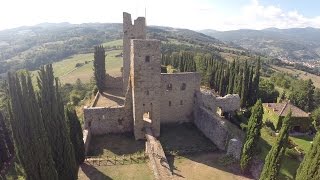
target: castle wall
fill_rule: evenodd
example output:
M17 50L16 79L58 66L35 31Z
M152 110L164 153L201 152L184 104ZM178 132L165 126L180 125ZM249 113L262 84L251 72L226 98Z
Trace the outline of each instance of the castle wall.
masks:
M127 111L125 107L123 106L121 107L108 108L104 107L98 107L84 108L85 129L90 129L92 135L101 135L111 133L115 133L132 132L133 127L132 118L132 113L130 118L130 111Z
M161 99L160 97L161 107L160 111L161 113L161 123L170 123L185 122L189 122L193 120L193 115L192 115L194 103L194 96L196 91L199 91L200 87L201 77L199 73L193 73L189 72L187 73L176 73L172 74L162 73L161 76Z
M113 77L108 74L106 74L105 87L108 89L122 89L123 87L123 78L121 77Z
M228 152L236 158L238 158L241 150L241 148L237 148L242 146L242 142L244 138L244 133L233 124L227 120L222 118L218 115L217 115L215 111L217 106L215 105L216 97L211 93L207 91L196 92L196 96L195 100L196 104L194 107L194 122L198 129L203 132L203 134L213 142L220 150L224 150ZM233 95L228 98L221 98L217 101L221 104L219 104L222 108L222 110L228 110L238 107L236 106L232 107L234 105L230 104L229 105L231 108L228 107L228 103L232 102L238 105L238 101L241 102L237 95ZM223 99L227 99L224 102ZM230 147L227 147L229 143ZM232 100L231 102L230 97Z
M145 18L143 17L139 17L135 20L133 25L132 22L131 15L128 13L124 12L123 15L123 65L123 70L122 74L123 80L123 90L126 90L128 85L129 78L130 72L130 55L131 39L146 39L146 31Z

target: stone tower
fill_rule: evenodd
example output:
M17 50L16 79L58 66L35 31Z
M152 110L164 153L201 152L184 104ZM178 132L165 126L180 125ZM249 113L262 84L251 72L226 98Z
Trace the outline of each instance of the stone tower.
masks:
M143 17L139 17L134 21L134 25L132 25L131 15L128 13L124 12L123 15L123 65L122 75L123 77L123 91L126 92L128 84L129 77L130 71L130 43L131 39L146 39L146 31L145 18Z
M132 88L133 106L134 130L134 134L136 139L141 139L145 138L145 127L149 127L152 129L155 136L160 136L160 99L161 91L160 93L161 79L161 66L160 41L156 40L150 40L132 39L131 42L131 68L130 75Z

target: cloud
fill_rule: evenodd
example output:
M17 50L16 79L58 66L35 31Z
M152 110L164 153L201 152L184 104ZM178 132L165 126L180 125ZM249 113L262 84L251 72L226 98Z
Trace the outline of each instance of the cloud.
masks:
M308 18L296 11L287 11L287 12L283 10L279 7L271 5L267 6L261 5L258 0L252 0L249 4L242 7L240 16L236 17L230 17L224 25L225 29L239 29L243 28L250 29L262 29L271 27L282 28L292 28L313 27L320 28L320 16L311 18Z

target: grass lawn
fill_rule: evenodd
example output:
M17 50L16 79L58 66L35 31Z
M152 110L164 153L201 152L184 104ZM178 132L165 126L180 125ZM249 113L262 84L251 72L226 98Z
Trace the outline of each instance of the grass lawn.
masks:
M294 158L292 158L286 155L284 155L284 158L282 162L280 171L280 175L279 179L294 179L294 177L296 173L297 168L299 167L300 161ZM261 131L261 139L259 143L259 147L261 148L260 158L264 160L272 146L274 145L276 141L276 137L270 136L267 132L265 128L262 128Z
M304 136L290 137L290 138L294 143L295 144L297 145L299 149L302 149L304 153L307 153L308 151L311 147L311 143L313 140L313 138L309 136L305 135Z
M79 180L85 180L89 179L94 180L109 180L113 179L118 180L126 180L130 179L135 180L149 180L153 179L152 171L148 166L147 162L142 162L135 164L130 164L122 165L94 166L88 163L84 163L79 169ZM131 133L125 134L113 134L97 136L93 136L90 145L89 156L100 156L104 158L108 156L110 157L126 155L139 155L139 156L144 154L145 142L143 141L136 141Z
M115 156L130 155L134 155L138 154L140 155L144 153L145 143L144 141L136 141L134 138L133 134L129 133L125 134L112 134L97 136L93 136L91 141L90 144L89 156L100 156L104 157L108 156L110 157Z
M106 48L108 47L119 46L123 46L123 40L121 39L117 39L119 40L115 40L103 43L102 45Z
M194 147L203 148L209 148L213 150L217 149L215 145L198 130L196 126L191 123L182 123L184 124L176 125L169 125L161 126L161 135L159 139L165 151L167 150L171 150L186 149Z
M87 179L94 180L143 180L151 180L153 179L153 175L151 170L146 163L138 164L123 165L109 166L92 166L85 163L79 169L78 179L81 180L89 180Z
M229 162L226 164L220 161L224 156L224 152L212 152L210 153L205 153L188 155L180 156L167 156L170 165L173 170L173 179L182 179L203 180L207 179L240 180L250 179L249 178L243 177L240 173L238 162Z

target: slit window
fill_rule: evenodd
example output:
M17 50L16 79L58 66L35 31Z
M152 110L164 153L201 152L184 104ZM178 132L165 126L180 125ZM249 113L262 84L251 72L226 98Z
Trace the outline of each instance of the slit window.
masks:
M168 84L167 85L167 91L171 91L172 89L172 84L170 83Z
M147 95L149 95L149 91L148 90L144 93Z
M171 106L171 101L169 101L169 106Z
M186 84L184 83L182 83L181 88L182 91L186 89Z
M180 105L183 105L183 100L180 100Z
M150 56L146 56L145 58L145 62L150 62Z

